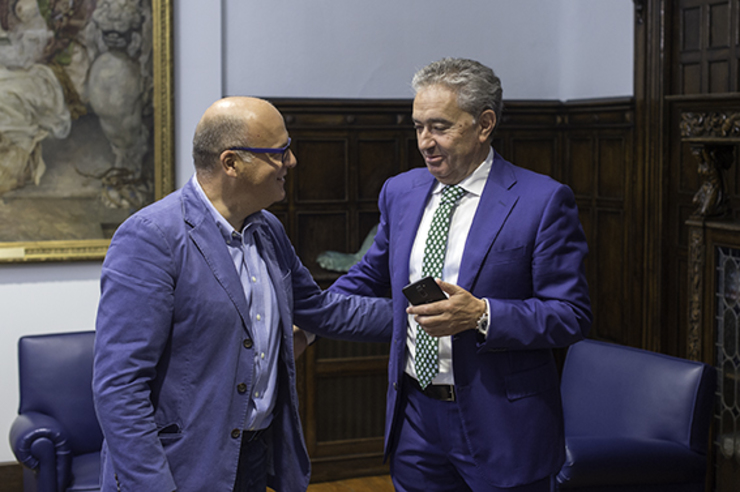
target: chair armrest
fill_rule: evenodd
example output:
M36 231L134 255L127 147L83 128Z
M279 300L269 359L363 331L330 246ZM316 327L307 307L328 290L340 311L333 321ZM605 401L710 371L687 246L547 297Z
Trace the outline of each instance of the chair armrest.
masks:
M650 439L632 438L577 437L566 438L566 461L556 478L560 488L565 488L613 485L703 483L706 470L706 455L695 452L689 448L673 442Z
M11 426L10 433L10 443L14 453L19 462L36 472L39 490L64 490L71 479L71 464L72 456L66 432L58 421L52 417L36 412L27 412L17 416Z

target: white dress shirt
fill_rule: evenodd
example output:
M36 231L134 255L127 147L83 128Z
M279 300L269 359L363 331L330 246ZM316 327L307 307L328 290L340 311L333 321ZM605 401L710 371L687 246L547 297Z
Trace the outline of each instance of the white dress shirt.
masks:
M466 241L486 182L492 166L493 158L493 149L491 149L487 157L477 169L458 184L467 192L459 201L452 215L444 264L442 278L446 283L457 284L460 266ZM441 200L441 194L444 184L437 182L424 211L411 252L409 267L409 283L419 280L421 276L425 244L434 214ZM452 364L452 341L450 335L439 338L439 374L432 380L432 384L454 384L454 376ZM407 326L407 345L408 355L405 370L408 374L416 379L415 364L415 342L417 326L413 316L409 314ZM488 312L490 307L486 301Z

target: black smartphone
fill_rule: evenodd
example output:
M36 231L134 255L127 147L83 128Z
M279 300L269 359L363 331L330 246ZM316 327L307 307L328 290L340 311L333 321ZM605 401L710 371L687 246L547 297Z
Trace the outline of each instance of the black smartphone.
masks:
M416 305L430 303L446 299L447 297L436 282L433 277L428 276L408 285L401 290L412 305Z

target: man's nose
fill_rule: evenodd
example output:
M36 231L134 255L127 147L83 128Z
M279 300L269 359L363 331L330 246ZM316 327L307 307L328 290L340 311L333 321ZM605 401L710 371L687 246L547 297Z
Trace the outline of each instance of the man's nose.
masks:
M431 137L431 133L426 129L422 129L421 131L417 132L417 145L420 150L428 149L434 146L434 141Z
M296 158L294 153L293 153L292 149L288 149L288 158L286 162L285 163L286 167L291 168L295 167L297 164L297 158Z

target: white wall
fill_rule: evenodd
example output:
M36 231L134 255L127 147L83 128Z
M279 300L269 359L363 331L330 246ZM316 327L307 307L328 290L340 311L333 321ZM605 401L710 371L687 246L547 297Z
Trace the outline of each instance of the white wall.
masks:
M411 98L410 80L416 70L437 59L447 56L473 58L492 67L502 80L505 99L567 99L632 95L633 23L633 2L629 0L474 0L376 0L369 2L338 0L273 0L269 2L244 2L240 0L225 0L225 93L269 97L363 98Z
M559 45L557 57L560 70L558 99L563 100L633 95L633 52L634 48L633 13L634 6L633 1L615 0L561 0L555 3L563 4L559 14L561 28L558 33Z
M348 0L274 0L265 3L222 0L223 12L218 3L195 0L174 1L176 185L181 187L191 175L190 142L195 125L206 107L223 94L249 94L267 97L410 98L409 79L415 70L442 56L472 57L492 66L503 80L505 99L563 99L632 95L632 0L414 0L376 0L372 3ZM7 442L8 429L17 412L18 400L16 348L20 335L92 329L99 295L100 262L0 265L0 443L0 462L15 461ZM222 49L222 23L226 47Z

